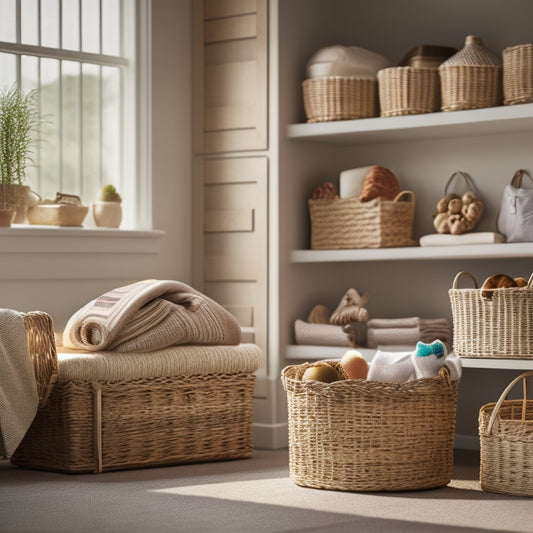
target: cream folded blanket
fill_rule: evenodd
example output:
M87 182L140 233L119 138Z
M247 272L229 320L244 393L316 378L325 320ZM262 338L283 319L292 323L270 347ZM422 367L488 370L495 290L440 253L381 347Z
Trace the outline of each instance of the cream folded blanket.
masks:
M29 349L26 331L23 316L18 312L7 309L0 309L0 457L11 457L25 435L37 412L39 401L36 379Z
M81 349L92 351L110 350L120 352L151 351L175 345L191 344L202 345L238 345L241 339L241 329L235 318L220 305L203 294L182 282L170 280L145 280L122 287L114 289L93 300L77 311L69 320L63 334L63 345L68 348Z

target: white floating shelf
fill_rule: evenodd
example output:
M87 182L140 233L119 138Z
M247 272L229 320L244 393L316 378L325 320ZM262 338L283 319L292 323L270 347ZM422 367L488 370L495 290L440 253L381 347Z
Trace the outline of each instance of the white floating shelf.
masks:
M293 250L290 255L290 262L295 263L350 262L373 261L424 260L487 259L533 257L533 243L501 243L499 244L486 244L455 246L433 246L423 247L419 246L396 248L362 249L332 250Z
M325 142L339 144L360 144L380 142L400 142L418 140L439 139L466 136L529 132L533 132L533 103L527 104L450 112L442 112L393 117L381 117L353 120L346 120L329 122L292 124L287 127L287 138L295 140Z
M292 360L312 361L334 359L341 358L349 348L345 347L330 346L290 345L286 347L286 358ZM533 360L521 359L513 359L507 358L503 359L489 358L470 358L462 357L461 360L463 368L471 368L513 370L519 370L521 371L533 369ZM367 348L359 348L358 346L357 350L364 356L367 361L371 361L374 355L376 350ZM410 347L382 347L383 350L396 351L407 351Z

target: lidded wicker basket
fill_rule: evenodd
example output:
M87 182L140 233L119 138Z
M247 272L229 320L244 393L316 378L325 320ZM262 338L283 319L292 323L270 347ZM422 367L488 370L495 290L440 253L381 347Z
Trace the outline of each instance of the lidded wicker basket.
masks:
M470 35L466 37L464 48L452 56L438 67L441 84L441 111L452 111L483 108L501 105L502 101L502 61L499 56L486 48L478 36Z
M503 62L503 90L504 104L509 105L527 103L533 102L533 44L529 43L505 48L502 54Z

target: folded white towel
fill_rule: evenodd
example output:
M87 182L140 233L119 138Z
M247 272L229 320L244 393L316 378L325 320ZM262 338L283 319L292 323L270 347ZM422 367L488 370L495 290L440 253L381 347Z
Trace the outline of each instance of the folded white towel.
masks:
M389 352L377 350L370 364L367 379L372 381L402 383L416 378L415 369L412 361L411 352Z

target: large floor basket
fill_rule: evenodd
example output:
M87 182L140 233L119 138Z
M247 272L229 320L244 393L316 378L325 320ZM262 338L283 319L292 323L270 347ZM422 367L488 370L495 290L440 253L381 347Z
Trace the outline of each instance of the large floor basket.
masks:
M352 491L393 491L425 489L447 485L451 479L453 467L453 448L456 416L458 381L451 382L447 368L443 368L437 377L410 381L405 383L385 383L363 380L348 380L326 383L301 379L311 362L283 368L281 380L287 393L288 407L290 476L296 485L321 489ZM329 361L337 368L340 363Z
M497 402L484 405L480 410L479 418L480 447L481 451L480 484L484 491L524 496L533 496L533 400L527 400L526 378L533 375L533 371L528 371L515 378L506 388ZM521 379L523 383L523 399L506 400L511 390Z
M533 359L533 273L527 287L515 288L499 288L486 292L491 297L483 296L486 291L479 289L476 279L468 272L459 272L454 279L452 288L449 293L453 318L453 349L456 356L467 357ZM458 288L460 277L468 277L473 281L475 288Z

